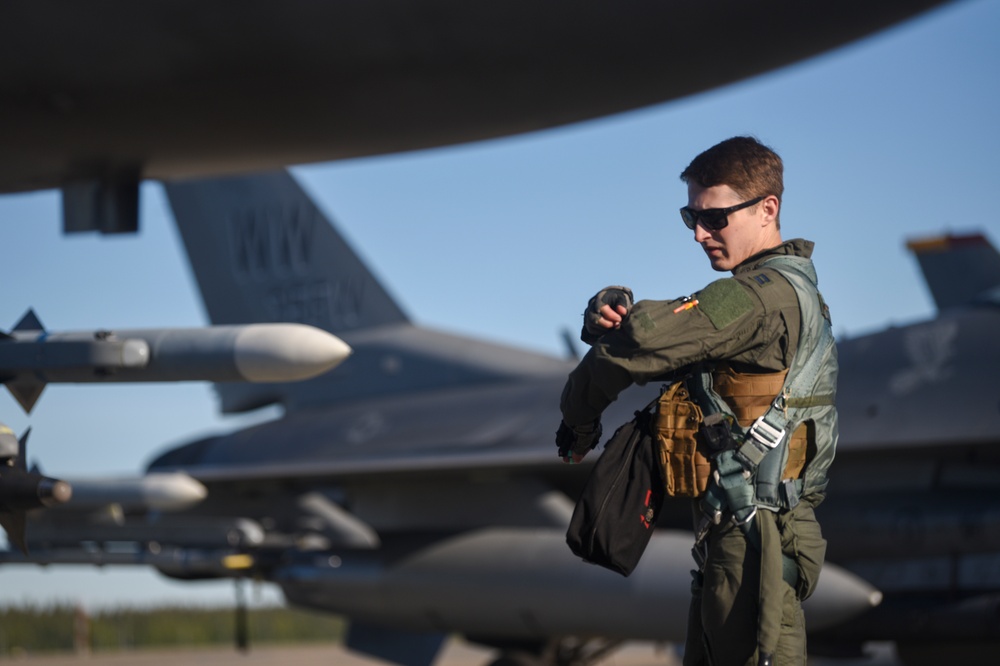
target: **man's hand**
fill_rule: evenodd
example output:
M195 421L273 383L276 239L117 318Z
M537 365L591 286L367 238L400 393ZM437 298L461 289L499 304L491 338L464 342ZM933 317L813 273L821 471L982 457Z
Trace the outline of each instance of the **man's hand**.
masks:
M629 288L621 286L614 286L603 289L591 298L584 313L584 331L581 338L589 344L610 330L617 329L628 315L632 307L634 301L632 292Z
M599 318L596 321L597 325L607 329L615 329L620 328L621 323L629 311L624 305L615 305L613 309L611 305L603 305L598 311Z
M572 464L581 462L589 451L596 447L602 437L602 426L599 420L590 424L572 427L562 421L556 434L556 442L558 449L558 455L567 463Z

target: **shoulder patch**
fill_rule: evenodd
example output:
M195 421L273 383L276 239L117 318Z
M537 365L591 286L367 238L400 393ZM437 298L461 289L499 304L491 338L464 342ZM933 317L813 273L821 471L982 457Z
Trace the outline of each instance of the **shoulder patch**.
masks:
M705 314L717 330L722 329L729 325L754 309L754 304L742 285L736 279L727 278L713 282L699 292L697 296L700 310Z

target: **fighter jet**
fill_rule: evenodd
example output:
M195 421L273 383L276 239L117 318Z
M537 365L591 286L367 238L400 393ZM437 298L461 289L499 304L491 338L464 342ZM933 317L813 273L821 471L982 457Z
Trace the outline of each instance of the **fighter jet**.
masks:
M995 375L1000 365L1000 254L983 235L976 233L910 241L939 312L933 319L838 342L841 376L837 402L841 420L841 436L828 499L817 511L829 542L828 557L876 586L885 595L881 606L845 625L812 638L814 644L856 644L869 639L893 639L905 663L982 663L982 654L996 654L1000 641L1000 500L1000 391Z
M667 101L745 78L821 53L943 4L943 0L839 0L818 5L790 0L705 0L696 3L619 0L612 4L551 0L511 0L497 4L449 0L342 2L290 0L280 3L149 0L145 2L7 0L0 9L0 193L61 187L64 230L135 231L140 183L143 178L168 179L273 169L289 165L420 149L537 130ZM755 48L745 49L744 36L753 25Z
M278 585L290 603L350 617L349 647L402 664L430 664L443 636L454 632L499 649L506 663L587 664L624 639L683 641L688 593L691 537L687 502L667 507L640 568L627 579L574 559L564 542L565 526L589 466L565 466L555 457L553 439L559 393L572 362L438 332L415 325L292 179L284 173L171 184L166 189L209 315L218 326L280 321L306 323L336 334L355 352L332 372L302 383L218 384L222 407L232 413L277 403L285 408L284 417L249 429L200 440L165 452L150 464L146 478L184 478L190 499L163 506L114 500L114 492L90 493L35 517L27 534L35 561L150 565L177 579L257 576ZM934 321L841 342L843 438L822 520L832 546L819 591L806 605L813 652L858 651L866 640L896 640L908 660L916 660L929 642L957 653L974 638L979 648L996 637L995 584L961 569L996 560L996 505L985 491L997 483L996 454L989 455L1000 429L973 418L995 419L996 399L981 376L997 366L997 302L984 287L997 285L1000 260L984 238L976 236L915 243L933 288L961 294ZM652 385L628 390L604 417L608 424L624 422L659 389ZM924 574L942 561L953 579L932 580ZM928 627L918 619L933 610L938 621ZM947 415L948 422L926 422L929 413ZM969 397L966 386L980 386L982 394ZM947 261L957 261L964 271L948 270ZM101 486L70 479L80 489ZM100 502L119 507L109 517ZM963 278L976 268L976 283Z

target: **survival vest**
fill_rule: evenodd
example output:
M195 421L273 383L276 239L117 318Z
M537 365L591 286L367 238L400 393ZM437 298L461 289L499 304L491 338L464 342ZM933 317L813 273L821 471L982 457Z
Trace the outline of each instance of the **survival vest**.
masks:
M720 376L706 368L697 373L687 382L693 400L699 405L708 421L713 414L727 415L738 448L729 456L719 456L716 460L722 492L708 493L705 500L733 512L738 520L750 518L757 507L773 510L793 508L801 496L824 492L827 485L827 472L834 457L838 433L835 400L837 376L837 354L828 310L817 288L817 277L810 259L793 256L781 256L766 260L762 265L778 271L793 287L799 303L801 325L798 346L787 374L767 409L746 428L730 405L740 402L732 399L733 386L715 385ZM815 447L800 474L789 477L790 435L806 423ZM750 472L750 484L730 480L730 486L745 485L746 502L740 501L733 492L734 488L726 488L725 475ZM729 402L720 394L720 390L728 394Z

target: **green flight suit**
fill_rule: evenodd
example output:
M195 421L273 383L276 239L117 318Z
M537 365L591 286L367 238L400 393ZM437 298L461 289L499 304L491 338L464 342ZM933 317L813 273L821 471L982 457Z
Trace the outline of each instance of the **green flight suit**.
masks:
M771 373L788 369L798 344L800 321L799 303L793 288L775 269L761 267L762 261L782 254L810 258L814 243L796 238L752 257L733 270L733 277L718 280L692 296L694 300L638 301L620 328L600 336L569 377L560 402L565 424L575 426L593 423L621 391L633 383L644 384L696 364L725 361L740 372ZM761 589L761 557L753 547L748 548L745 536L728 521L713 528L708 537L708 553L703 586L694 585L685 666L738 666L757 664L758 605L765 598L779 597L782 608L780 634L774 663L779 666L805 664L805 628L800 602L812 593L826 549L812 510L823 498L817 494L803 499L793 511L757 513L765 548L780 548L800 565L797 589L782 580L778 589Z

